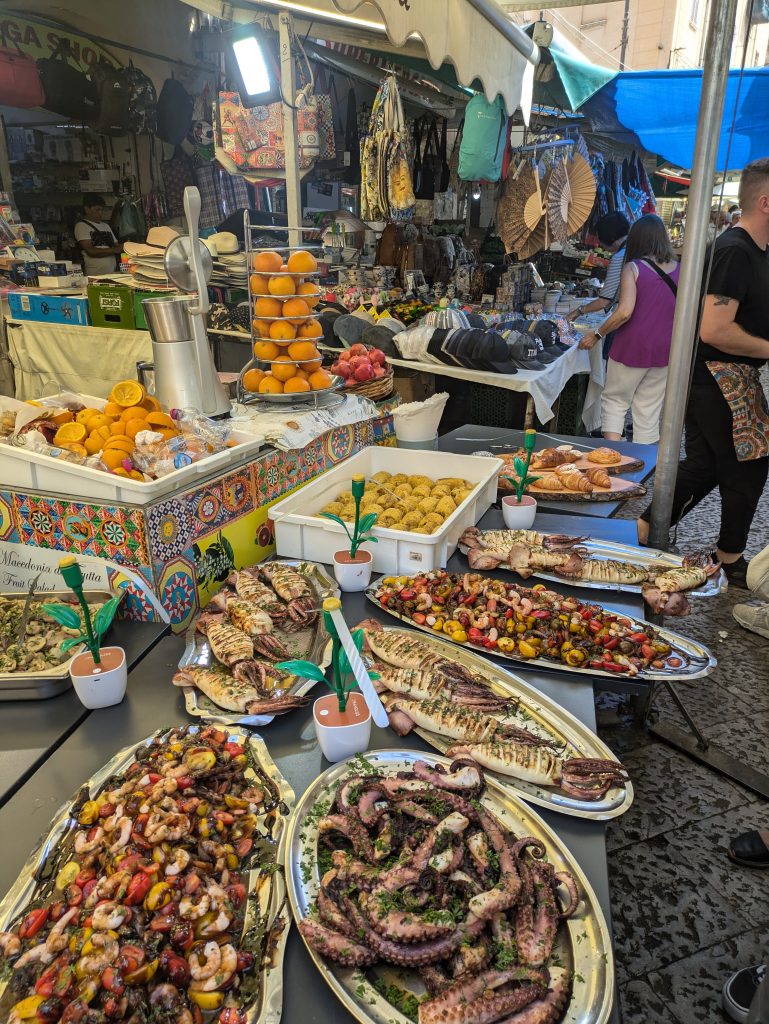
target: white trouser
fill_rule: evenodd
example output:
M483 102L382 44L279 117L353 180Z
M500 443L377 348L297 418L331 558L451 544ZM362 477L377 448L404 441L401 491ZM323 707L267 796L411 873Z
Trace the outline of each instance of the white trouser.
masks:
M601 403L601 419L603 432L622 434L628 409L632 412L634 443L653 444L659 441L659 424L667 381L668 367L641 368L627 366L610 358Z

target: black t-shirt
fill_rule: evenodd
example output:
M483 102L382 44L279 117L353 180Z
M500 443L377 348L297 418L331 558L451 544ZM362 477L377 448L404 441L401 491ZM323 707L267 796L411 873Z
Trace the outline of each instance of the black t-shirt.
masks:
M769 261L766 251L761 249L744 229L736 227L727 230L716 239L711 276L707 288L707 295L724 295L740 303L734 321L748 333L769 341ZM697 352L694 380L701 383L712 382L713 378L704 364L709 360L740 363L753 366L762 366L767 360L760 358L723 352L715 346L700 340Z

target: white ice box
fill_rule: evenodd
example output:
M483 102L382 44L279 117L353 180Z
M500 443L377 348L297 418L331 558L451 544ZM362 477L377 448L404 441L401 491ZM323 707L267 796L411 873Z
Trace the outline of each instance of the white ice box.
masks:
M423 535L381 527L373 528L378 542L367 547L373 556L373 570L378 573L408 575L445 566L457 547L459 538L465 529L476 524L497 498L498 473L503 466L502 459L376 446L370 446L326 472L271 508L268 514L274 523L278 556L330 563L333 552L349 545L346 534L339 525L318 515L321 509L344 491L349 491L353 475L363 474L368 482L380 470L392 474L423 475L433 480L448 477L460 477L475 485L471 493L432 535Z

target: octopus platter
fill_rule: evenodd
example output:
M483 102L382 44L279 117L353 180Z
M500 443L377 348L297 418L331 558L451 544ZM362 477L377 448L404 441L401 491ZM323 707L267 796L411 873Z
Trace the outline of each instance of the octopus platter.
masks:
M559 1024L566 1021L601 1024L609 1018L614 996L614 973L609 933L596 897L572 855L534 811L491 778L475 762L399 750L381 750L335 765L318 778L301 800L285 836L289 901L302 937L317 968L345 1007L364 1024Z

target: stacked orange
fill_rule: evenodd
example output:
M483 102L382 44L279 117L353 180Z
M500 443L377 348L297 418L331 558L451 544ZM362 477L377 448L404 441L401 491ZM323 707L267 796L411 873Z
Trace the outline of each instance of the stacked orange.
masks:
M322 336L321 324L312 315L312 310L319 304L321 294L317 284L303 279L303 275L314 273L318 263L310 252L299 250L292 253L285 264L277 252L267 251L253 254L249 288L254 299L253 306L254 359L270 364L269 371L251 366L244 371L241 380L244 390L262 394L301 393L324 390L332 385L332 377L321 369L322 358L313 342Z
M103 465L116 475L144 480L143 474L134 468L128 468L124 463L129 462L134 452L136 435L142 430L151 430L161 434L166 440L176 436L179 432L172 418L163 412L156 399L147 395L143 386L135 381L127 380L115 384L103 409L85 408L74 414L68 413L69 419L62 419L52 443L83 457L98 455Z

